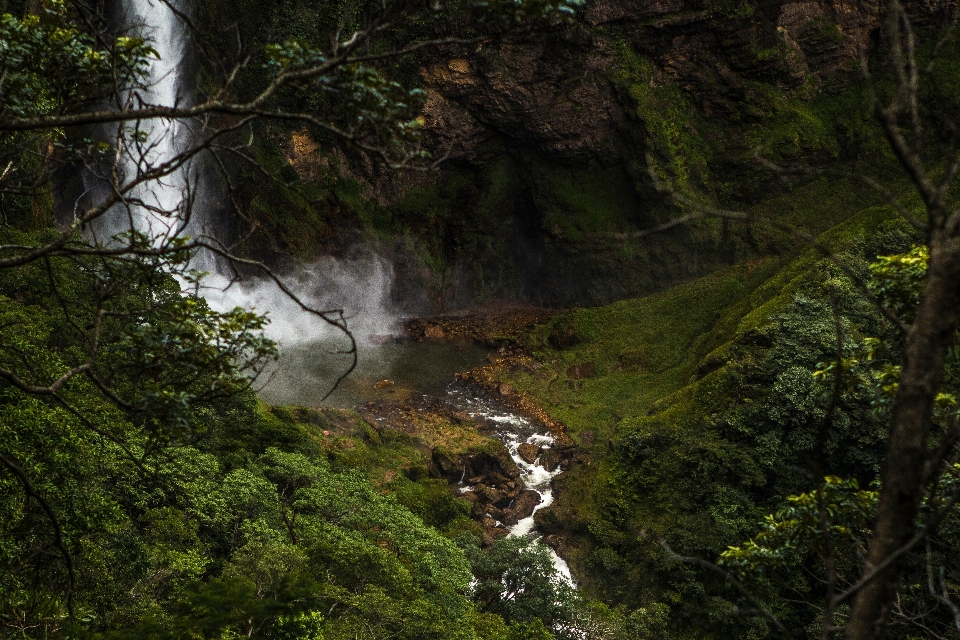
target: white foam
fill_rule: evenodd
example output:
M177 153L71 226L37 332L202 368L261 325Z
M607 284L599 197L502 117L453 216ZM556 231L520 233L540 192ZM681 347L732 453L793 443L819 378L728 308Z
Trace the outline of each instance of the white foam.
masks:
M326 256L300 268L297 273L283 278L289 289L308 306L320 310L343 310L348 327L358 341L365 344L376 336L392 335L398 331L398 315L392 307L390 295L394 277L392 265L376 254L370 253L353 258L338 259ZM224 311L240 307L266 314L270 322L266 330L267 336L279 343L281 348L314 343L330 349L342 348L347 345L343 333L316 316L304 310L272 281L253 279L233 283L224 275L214 272L203 279L201 293L215 310Z

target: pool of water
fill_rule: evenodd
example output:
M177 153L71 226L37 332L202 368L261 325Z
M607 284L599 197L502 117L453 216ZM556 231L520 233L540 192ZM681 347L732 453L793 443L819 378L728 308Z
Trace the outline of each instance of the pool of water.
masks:
M495 436L504 443L521 473L523 484L540 495L541 501L532 514L508 529L511 536L541 537L534 527L534 514L554 501L551 482L563 469L547 472L538 459L529 464L520 456L518 448L521 443L535 444L545 449L555 444L552 435L491 397L480 397L469 385L455 384L455 373L466 371L485 362L490 349L472 343L424 342L406 341L358 345L358 367L324 400L336 378L344 372L349 360L322 343L310 344L283 349L277 368L270 374L258 395L271 404L351 408L372 400L404 400L412 394L429 395L494 427ZM569 568L564 560L551 550L554 567L560 577L574 584Z
M304 344L282 350L280 359L275 368L261 378L259 395L267 403L285 405L326 406L350 408L374 399L403 399L413 393L442 397L457 372L466 371L485 362L489 349L470 342L461 343L404 341L381 344L358 344L358 366L330 396L324 399L334 382L349 366L349 357L332 352L324 343Z

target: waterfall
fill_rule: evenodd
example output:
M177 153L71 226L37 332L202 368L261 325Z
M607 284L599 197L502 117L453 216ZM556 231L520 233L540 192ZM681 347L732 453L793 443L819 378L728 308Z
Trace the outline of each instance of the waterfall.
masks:
M106 244L117 234L134 230L148 235L157 246L178 235L218 237L206 209L215 188L201 180L203 157L197 156L167 176L140 184L127 195L132 206L115 206L94 222L86 233L96 241ZM393 265L371 250L338 259L328 256L300 269L288 282L301 299L317 309L344 309L356 336L362 339L394 333L397 318L389 301L393 280ZM143 86L131 89L125 97L129 109L143 105L164 106L188 106L192 100L192 35L182 15L190 10L192 0L121 0L113 21L118 34L136 35L149 41L157 52ZM201 292L215 310L224 311L240 306L268 314L272 322L267 335L286 346L305 342L322 343L334 340L334 349L343 348L342 336L295 304L270 281L249 278L238 284L234 280L235 274L209 252L200 252L191 260L191 266L210 273ZM106 170L116 165L126 182L187 152L199 138L190 121L156 119L125 126L126 135L120 137L117 130L100 132L108 139L119 140L120 161L83 177L87 193L104 195ZM132 134L138 131L144 134L139 141Z
M184 21L176 12L187 9L183 0L122 0L116 20L117 29L121 33L138 36L148 40L157 52L158 58L153 60L143 86L132 89L123 98L130 109L141 105L164 106L185 106L191 102L190 82L185 81L183 74L191 39ZM148 235L158 244L181 233L194 234L203 226L202 211L189 202L197 193L198 175L194 162L189 162L166 176L140 184L129 192L130 207L115 206L94 223L89 231L95 240L106 243L116 234L134 230ZM124 181L133 180L144 172L170 161L188 149L193 137L188 121L156 119L124 125L123 141L118 142L119 158L117 164ZM86 176L84 181L89 192L104 189L103 176ZM117 140L121 137L118 129L103 133ZM142 134L138 139L133 135L138 132Z

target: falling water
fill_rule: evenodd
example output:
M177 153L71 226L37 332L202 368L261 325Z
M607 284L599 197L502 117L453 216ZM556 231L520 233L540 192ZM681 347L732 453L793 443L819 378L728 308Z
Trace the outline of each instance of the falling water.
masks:
M210 187L200 182L203 156L198 156L166 176L140 184L128 193L129 207L115 206L92 225L89 234L97 241L108 244L114 235L135 230L148 235L156 246L178 235L218 237L217 229L209 228L209 216L205 214L205 204L211 201ZM353 332L363 343L368 337L393 333L397 315L390 310L389 295L393 280L393 267L377 255L367 254L339 260L328 256L302 268L286 282L304 302L317 309L343 309ZM121 0L116 22L118 31L147 39L157 52L143 86L130 91L126 98L128 109L143 106L189 106L192 82L185 76L191 54L191 36L184 18L192 0ZM249 279L238 283L223 273L230 270L203 252L194 257L190 266L210 272L200 293L219 311L239 306L266 313L271 321L267 334L287 347L340 339L334 350L343 347L341 334L305 311L268 280ZM198 139L188 120L155 119L126 126L122 135L117 131L105 133L119 140L119 169L126 183L190 150ZM105 190L105 177L92 173L85 178L88 193ZM141 142L134 134L142 132Z
M119 31L149 40L159 56L151 62L149 73L142 86L131 90L124 98L127 108L138 108L142 106L187 106L190 101L190 93L182 75L190 39L184 20L176 14L183 9L182 0L122 0L117 21ZM202 227L201 210L190 206L188 200L198 184L191 165L187 163L168 174L136 186L126 194L130 207L115 206L91 225L90 234L99 242L107 243L114 235L134 230L147 234L156 245L183 232L194 233ZM172 161L189 148L192 138L189 123L179 120L154 119L134 124L122 124L123 130L109 132L118 141L118 168L124 182L128 183L139 178L145 172ZM105 175L87 175L85 181L88 191L104 190Z

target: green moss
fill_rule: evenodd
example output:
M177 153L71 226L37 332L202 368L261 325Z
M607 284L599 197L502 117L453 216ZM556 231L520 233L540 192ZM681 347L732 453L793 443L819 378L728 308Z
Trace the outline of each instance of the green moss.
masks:
M708 185L710 181L709 154L702 135L698 135L698 125L703 125L701 115L692 105L688 96L674 84L657 82L652 65L647 59L636 53L626 39L618 38L614 43L620 63L613 73L612 81L632 99L635 114L645 125L651 153L648 159L655 171L675 189L685 191L692 187Z
M589 168L536 165L533 172L537 205L542 215L542 227L546 232L575 241L583 240L585 234L623 230L636 219L639 206L631 179L619 168Z

